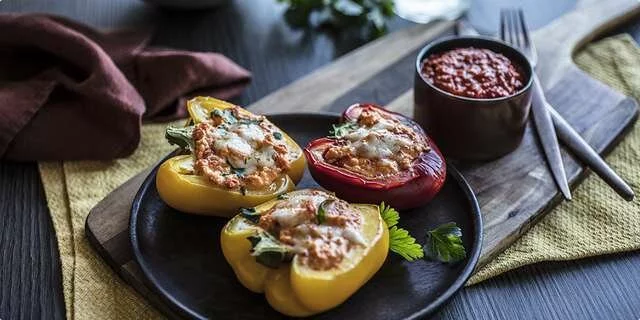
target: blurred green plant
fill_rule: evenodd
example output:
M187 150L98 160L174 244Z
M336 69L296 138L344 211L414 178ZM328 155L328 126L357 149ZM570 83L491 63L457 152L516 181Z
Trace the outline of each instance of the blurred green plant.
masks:
M355 27L366 28L370 36L375 37L385 34L387 31L387 19L393 16L394 0L276 0L280 3L285 3L288 7L284 15L285 20L293 27L322 26L335 27L333 28L342 29Z

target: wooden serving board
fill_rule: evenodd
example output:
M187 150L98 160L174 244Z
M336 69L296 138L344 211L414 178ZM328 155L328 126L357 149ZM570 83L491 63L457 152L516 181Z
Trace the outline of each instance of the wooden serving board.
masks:
M640 7L633 0L589 1L579 1L576 10L562 17L548 26L533 33L539 56L539 75L546 88L548 100L598 152L605 153L615 145L635 120L637 113L636 102L586 75L572 63L571 55L581 45L631 18L640 16ZM413 108L413 75L417 51L428 42L445 34L452 34L452 22L439 22L399 31L371 43L337 60L331 64L273 93L247 108L257 113L341 111L354 102L374 102L410 116ZM528 127L522 145L513 153L492 162L457 164L477 195L484 219L484 243L479 265L484 265L513 242L548 211L562 200L545 163L538 139ZM131 201L149 170L145 170L112 192L91 211L86 222L86 234L97 251L126 281L151 300L157 301L157 297L148 290L132 257L128 226ZM586 175L587 171L567 153L563 151L564 164L571 186L575 187Z

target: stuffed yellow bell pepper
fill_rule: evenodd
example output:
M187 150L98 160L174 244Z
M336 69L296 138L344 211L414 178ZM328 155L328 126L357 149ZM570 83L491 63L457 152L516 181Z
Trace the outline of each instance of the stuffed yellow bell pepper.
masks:
M187 153L170 158L160 165L156 178L156 185L160 196L171 207L188 213L229 217L236 213L242 207L252 207L292 190L302 177L305 166L305 160L301 148L284 132L271 123L266 117L253 114L235 105L209 97L198 97L188 101L187 106L191 118L185 127L167 127L166 137L170 143L179 145Z
M278 198L250 209L242 209L240 214L230 220L221 232L221 246L225 257L241 283L252 292L264 293L269 304L278 311L289 316L308 316L334 308L345 301L377 272L385 260L389 249L389 238L387 226L382 219L377 206L371 205L350 204L329 193L319 190L305 189L284 194Z

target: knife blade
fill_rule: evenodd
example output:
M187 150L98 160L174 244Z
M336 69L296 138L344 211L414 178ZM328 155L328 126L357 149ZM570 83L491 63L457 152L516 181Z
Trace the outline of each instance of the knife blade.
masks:
M572 200L570 189L567 180L561 155L558 140L551 116L549 112L549 106L539 82L538 76L534 73L533 75L532 94L531 111L533 122L539 137L541 145L552 175L562 194L568 200Z

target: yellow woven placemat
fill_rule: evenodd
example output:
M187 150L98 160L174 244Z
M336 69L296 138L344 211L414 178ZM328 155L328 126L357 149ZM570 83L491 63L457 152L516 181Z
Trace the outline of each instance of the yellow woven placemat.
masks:
M40 163L39 167L58 242L62 266L64 295L69 319L145 319L162 317L153 308L106 265L91 248L85 236L84 227L86 216L92 207L110 192L129 178L156 162L173 148L161 138L166 124L143 125L141 143L137 151L130 158L103 162L91 161L55 163ZM545 217L518 241L472 277L469 284L473 284L520 266L542 261L567 260L640 248L640 213L638 201L628 203L620 200L598 177L592 176L574 191L574 201L562 203ZM577 63L597 78L634 97L640 97L640 50L629 36L618 36L592 44L577 56ZM614 169L631 182L635 192L639 194L640 170L636 165L640 160L640 131L635 128L607 159Z
M67 319L152 319L159 318L160 314L113 272L91 247L85 236L85 219L90 210L109 193L131 177L153 164L175 148L162 139L167 124L143 125L140 146L130 158L108 161L52 162L39 164L40 173L58 242L62 268L63 288L67 314Z

